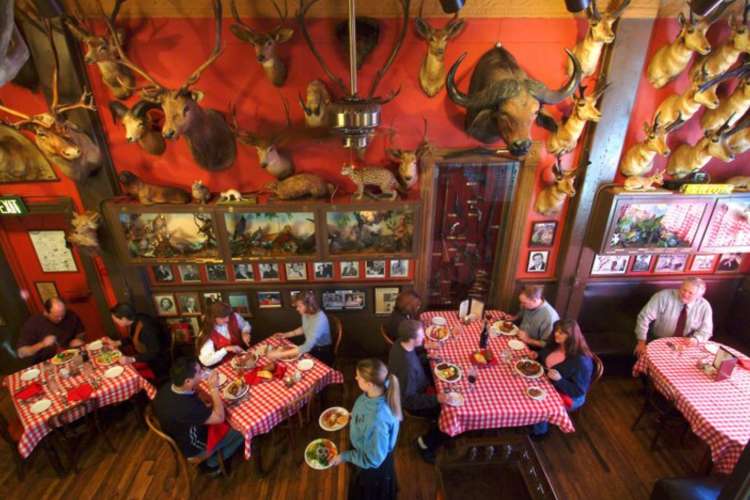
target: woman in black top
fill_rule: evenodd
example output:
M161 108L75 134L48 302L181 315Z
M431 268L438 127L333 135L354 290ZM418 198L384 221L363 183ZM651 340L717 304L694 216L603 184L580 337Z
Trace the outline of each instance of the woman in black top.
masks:
M401 322L406 319L418 320L422 303L421 297L412 289L408 289L400 292L388 321L385 325L385 330L388 337L393 341L398 340L398 328Z
M132 355L130 361L136 363L136 368L147 378L151 378L145 370L139 369L139 363L142 368L147 366L154 375L156 380L163 378L169 370L169 358L167 354L168 341L159 322L149 315L136 313L132 305L125 303L119 303L110 309L113 322L119 327L128 329L128 336L123 338L120 343L123 347L123 352Z

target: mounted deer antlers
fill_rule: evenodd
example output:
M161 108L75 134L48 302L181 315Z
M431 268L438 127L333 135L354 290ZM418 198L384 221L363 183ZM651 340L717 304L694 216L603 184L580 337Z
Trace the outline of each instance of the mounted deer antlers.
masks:
M416 150L407 150L387 148L386 153L395 161L399 163L398 170L398 176L403 185L406 189L410 189L417 184L418 178L419 162L422 156L430 150L431 146L427 138L427 120L423 118L424 124L424 132L422 140ZM390 141L395 133L392 129L388 136Z
M551 153L557 156L571 152L576 146L587 121L598 122L601 117L601 113L596 106L596 102L606 90L609 85L608 83L597 90L591 96L585 96L586 87L582 85L579 88L579 96L574 98L573 109L571 114L562 126L548 138L547 145L547 150Z
M429 25L422 17L423 0L420 6L419 16L415 18L416 30L420 37L428 42L428 49L422 64L419 75L420 86L427 96L433 97L442 90L445 84L446 73L444 59L447 42L457 36L462 30L465 24L464 20L458 18L457 12L442 29L436 29Z
M650 170L654 158L657 153L663 156L669 155L670 151L666 141L667 135L672 129L662 126L660 122L660 115L657 113L652 124L644 123L644 130L646 134L646 138L642 141L631 146L625 154L620 164L620 170L623 175L628 176L639 176L645 174ZM676 121L681 123L681 118Z

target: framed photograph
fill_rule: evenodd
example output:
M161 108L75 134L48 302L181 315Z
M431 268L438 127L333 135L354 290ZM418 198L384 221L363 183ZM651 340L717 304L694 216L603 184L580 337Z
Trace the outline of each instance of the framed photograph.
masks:
M207 292L203 294L203 298L206 308L215 303L223 302L222 293L220 292Z
M236 312L242 315L250 315L250 307L248 298L246 294L242 293L229 293L228 298L229 304L234 310Z
M710 255L695 255L693 258L690 269L693 272L712 272L717 259L717 255L714 254Z
M152 270L154 277L155 283L162 283L173 282L175 279L171 265L156 265L152 266Z
M643 273L651 271L650 270L653 255L649 254L639 254L634 256L632 265L631 266L631 272Z
M119 215L120 228L124 236L127 257L136 261L174 259L219 258L219 252L214 221L211 213L197 212L143 212L121 207Z
M700 247L700 251L710 253L735 252L750 252L750 203L750 196L738 196L734 195L730 198L720 198L717 202L707 226L703 240Z
M222 264L206 264L206 273L208 281L227 281L226 265Z
M174 294L168 293L170 294L154 294L153 299L156 306L158 316L178 316L176 301Z
M359 279L360 275L359 261L339 261L340 271L340 275L342 279Z
M380 203L372 204L372 208L352 210L340 210L332 209L326 212L326 234L323 240L328 242L326 248L328 255L353 256L393 255L410 256L415 253L415 245L416 223L418 219L419 205L414 203L407 203L385 210Z
M557 221L546 221L544 222L533 222L529 243L529 247L549 247L553 245L557 226Z
M544 272L547 270L549 255L549 251L530 251L528 257L527 268L526 272Z
M727 253L725 254L721 254L718 265L716 271L719 272L731 272L738 271L740 267L742 260L742 254L738 253Z
M353 310L361 310L365 308L365 291L357 291L347 290L343 291L344 295L344 309Z
M408 277L409 271L409 259L399 259L397 260L391 260L390 265L389 274L391 278L404 278Z
M626 272L629 259L629 255L596 255L594 261L591 273L593 275L600 275L623 274Z
M186 283L195 282L200 282L201 280L199 266L195 264L181 264L177 266L179 273L181 281Z
M44 304L48 299L55 298L59 298L59 293L56 287L55 282L51 281L46 281L42 282L40 281L34 283L41 302Z
M314 278L317 280L329 280L333 279L334 273L333 262L314 262Z
M344 310L344 295L343 291L337 290L333 290L331 291L322 291L322 305L323 309L328 310Z
M262 281L276 281L280 279L279 268L278 263L261 263L258 264L260 279Z
M399 287L377 287L374 289L375 303L375 315L390 315L394 306L398 295L400 291Z
M270 258L277 258L307 256L317 254L316 239L316 212L287 212L283 211L269 212L235 211L224 215L224 221L229 239L229 247L233 258L253 257Z
M254 281L254 270L252 264L248 263L237 263L233 265L234 277L235 281Z
M178 307L181 315L185 316L200 315L202 311L201 310L199 297L197 293L177 293L176 296Z
M285 264L286 279L289 281L302 281L307 280L307 266L305 262L289 262Z
M656 262L654 272L664 273L685 272L688 254L670 254L668 255L660 255Z
M282 303L281 292L277 291L257 291L257 296L259 308L282 308Z
M365 277L368 278L381 279L385 278L386 260L373 260L371 261L366 261L365 272Z
M170 318L166 319L167 325L176 343L181 344L192 344L200 331L200 325L198 317L181 317L179 318Z
M60 272L78 272L77 266L72 252L68 246L65 237L65 232L61 230L36 230L28 232L30 238L43 272L47 273Z

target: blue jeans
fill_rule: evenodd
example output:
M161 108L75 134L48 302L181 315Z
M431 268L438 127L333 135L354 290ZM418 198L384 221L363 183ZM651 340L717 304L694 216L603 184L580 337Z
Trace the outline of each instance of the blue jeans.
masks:
M536 423L532 427L532 435L539 435L544 434L548 432L549 425L548 421L544 421ZM572 398L572 407L567 410L569 411L576 410L582 406L585 402L586 395L585 394L576 398Z
M244 438L239 432L231 428L229 431L215 447L211 456L206 461L206 465L213 468L218 466L218 453L221 452L222 458L226 460L234 454L240 446L244 444Z

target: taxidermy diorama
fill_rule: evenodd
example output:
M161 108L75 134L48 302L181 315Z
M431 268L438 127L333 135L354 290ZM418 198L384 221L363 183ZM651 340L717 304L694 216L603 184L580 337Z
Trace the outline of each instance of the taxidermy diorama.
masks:
M444 58L447 42L460 34L465 25L465 21L458 18L457 12L443 28L437 29L432 27L422 16L423 0L420 6L419 16L415 18L416 33L428 43L427 51L419 72L419 82L421 88L427 96L433 97L441 91L445 84L446 71Z
M224 214L224 220L229 238L229 246L232 257L265 257L298 256L310 255L316 253L316 239L314 218L314 212L235 212Z
M326 221L328 233L328 251L333 255L356 254L402 253L411 252L413 248L414 236L415 213L411 207L403 207L386 210L373 210L331 211L326 213Z
M611 11L600 12L596 0L592 0L586 9L586 16L588 20L588 28L585 37L576 44L572 51L580 63L583 77L588 77L596 72L604 45L613 43L615 39L615 34L613 30L613 25L629 5L631 0L623 0L619 7ZM568 74L572 74L573 66L568 64Z
M579 88L579 95L573 97L573 107L570 115L560 127L554 133L550 135L547 141L547 151L557 156L569 153L574 150L583 131L586 123L590 121L595 123L599 121L601 117L601 113L596 106L596 102L606 90L609 84L603 86L587 97L585 94L586 87L582 85Z
M120 212L119 217L120 225L124 234L129 256L135 258L218 258L218 248L211 214L195 213L152 213Z

